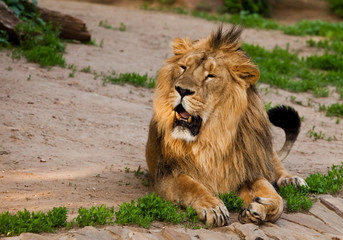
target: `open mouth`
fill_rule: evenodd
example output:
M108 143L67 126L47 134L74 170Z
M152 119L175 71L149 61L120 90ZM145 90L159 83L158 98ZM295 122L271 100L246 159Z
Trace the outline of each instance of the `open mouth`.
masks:
M180 103L174 110L175 112L175 117L174 119L173 128L180 126L180 127L187 128L193 136L195 136L199 133L202 122L202 118L199 116L193 116L188 113L183 107Z

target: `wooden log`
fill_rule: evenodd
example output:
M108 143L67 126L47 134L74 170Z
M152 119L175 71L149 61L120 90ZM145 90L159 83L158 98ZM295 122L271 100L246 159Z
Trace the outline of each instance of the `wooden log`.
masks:
M46 22L47 22L51 21L53 25L60 28L61 34L60 32L60 37L67 39L72 39L84 42L87 42L91 40L91 34L87 31L86 24L81 20L80 19L73 16L61 13L60 12L51 10L44 8L37 7L38 12L39 12L42 19Z
M73 16L61 13L60 12L38 7L37 6L37 11L38 11L42 19L47 22L51 21L54 26L59 27L61 32L60 35L61 38L79 40L77 41L87 42L91 40L91 34L87 31L86 24L81 20ZM4 2L0 1L0 29L5 30L8 34L10 41L17 44L19 43L19 35L16 33L15 28L18 24L22 22L14 12L12 12Z
M10 41L17 44L19 43L19 35L16 33L15 28L21 21L15 13L11 11L8 7L4 2L0 1L0 29L6 31L8 35Z

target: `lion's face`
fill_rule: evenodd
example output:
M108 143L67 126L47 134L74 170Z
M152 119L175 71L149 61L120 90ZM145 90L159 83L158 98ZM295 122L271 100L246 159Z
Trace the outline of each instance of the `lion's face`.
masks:
M170 95L170 100L173 106L174 114L172 136L177 139L182 139L188 141L193 141L200 132L202 127L211 115L220 98L220 97L227 88L231 78L229 73L226 69L222 60L208 55L204 52L191 52L185 55L177 62L173 72L174 77L173 86Z
M165 128L165 124L172 128L167 132L175 139L183 140L187 142L191 142L195 141L205 128L209 125L217 131L226 127L215 124L213 119L219 119L216 123L224 122L232 116L238 117L246 101L246 89L259 78L259 71L251 62L244 52L240 49L239 44L232 37L232 33L227 33L227 36L217 36L212 34L209 38L192 42L187 39L176 38L173 42L173 47L175 56L167 60L167 65L161 69L157 84L155 102L155 114L161 128Z

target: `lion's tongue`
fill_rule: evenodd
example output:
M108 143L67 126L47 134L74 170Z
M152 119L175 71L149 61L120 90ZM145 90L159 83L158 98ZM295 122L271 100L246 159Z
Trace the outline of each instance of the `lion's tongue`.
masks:
M181 112L180 113L181 117L185 119L187 119L191 116L187 111L183 111Z

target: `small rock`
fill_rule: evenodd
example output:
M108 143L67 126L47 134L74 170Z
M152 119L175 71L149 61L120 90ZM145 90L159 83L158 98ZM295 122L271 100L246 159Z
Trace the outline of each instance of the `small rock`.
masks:
M166 227L162 229L162 236L167 240L191 240L190 236L184 233L178 232L168 227ZM216 239L218 238L213 238Z

